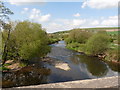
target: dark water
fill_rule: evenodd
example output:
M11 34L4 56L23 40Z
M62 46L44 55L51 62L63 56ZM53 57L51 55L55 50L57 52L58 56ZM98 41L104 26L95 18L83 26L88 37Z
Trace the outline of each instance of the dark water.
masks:
M20 86L31 85L47 83L52 83L61 82L70 81L79 80L88 79L104 77L117 76L119 72L118 69L118 65L114 64L116 65L110 63L106 63L100 60L96 57L90 57L76 52L71 50L66 49L64 41L59 41L58 43L54 44L51 45L52 49L50 53L46 56L50 57L48 61L44 62L44 68L39 67L40 65L36 66L38 67L30 66L26 68L23 68L23 69L17 72L8 73L3 75L3 87L9 87ZM55 67L56 63L64 63L68 64L69 68L70 68L69 70L65 70L58 68Z

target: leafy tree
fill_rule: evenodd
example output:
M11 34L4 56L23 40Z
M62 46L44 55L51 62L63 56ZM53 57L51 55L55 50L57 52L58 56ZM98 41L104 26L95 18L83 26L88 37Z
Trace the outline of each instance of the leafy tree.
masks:
M24 22L20 22L16 25L15 29L11 32L11 38L9 44L9 57L7 58L12 58L20 60L29 60L33 58L38 56L41 57L45 56L48 52L49 52L50 48L48 45L48 40L49 40L47 36L47 34L42 28L40 24L30 22L26 21L22 21Z
M110 40L109 37L109 35L105 32L104 31L102 32L103 31L99 32L94 35L87 41L86 46L86 51L88 54L95 55L102 54L108 49Z
M0 1L0 25L1 29L5 27L6 24L6 20L7 21L10 19L9 16L10 15L14 14L13 13L9 8L5 7L3 2Z
M9 15L13 14L13 13L10 9L5 7L3 2L0 1L0 32L3 28L4 29L8 30L7 38L3 47L4 47L3 50L4 48L3 53L3 58L4 56L3 60L3 64L2 62L3 65L7 59L7 51L8 53L7 46L8 42L10 38L10 36L11 26L5 22L9 20ZM2 48L1 51L2 53ZM2 32L1 33L2 35Z
M85 43L87 42L85 41L87 41L90 36L91 38L92 32L89 32L86 30L75 29L71 31L68 38L66 40L67 43L77 42L78 43L82 43L80 44Z

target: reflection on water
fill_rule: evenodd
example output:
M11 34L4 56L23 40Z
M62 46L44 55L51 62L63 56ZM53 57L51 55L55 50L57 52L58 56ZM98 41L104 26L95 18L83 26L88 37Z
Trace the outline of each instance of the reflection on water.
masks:
M83 55L79 55L80 61L80 63L82 63L86 64L87 69L92 75L97 76L102 76L107 75L105 74L109 71L108 70L105 63L104 63L100 61L99 60L99 59L95 57L93 58L94 57L90 57Z
M31 66L26 66L28 67L25 67L20 70L14 72L4 73L3 72L2 85L3 88L8 87L22 86L27 85L33 85L38 84L47 83L47 76L51 73L50 70L51 69L39 68Z
M53 64L53 66L49 64L46 64L46 67L51 69L51 73L48 77L48 83L61 82L66 81L79 80L95 78L104 77L114 76L118 75L118 71L116 71L112 69L104 62L100 60L96 57L90 57L76 52L71 50L66 49L64 43L64 41L61 41L56 44L54 44L52 45L52 49L51 51L48 55L48 57L51 57L55 63L55 61L60 61L68 64L70 68L70 70L69 71L65 71L60 69L55 68ZM113 68L118 68L116 67L115 67Z
M79 80L95 78L104 77L114 76L118 75L118 70L119 72L117 65L114 65L110 63L108 64L100 60L96 57L90 57L76 52L71 50L66 49L65 46L66 46L63 40L59 42L51 45L52 48L50 53L46 56L51 57L49 58L51 59L46 62L44 62L44 67L46 68L40 68L39 65L37 67L29 66L22 69L16 72L12 72L4 74L3 72L3 87L9 87L18 86L31 85L47 83L63 82L68 81ZM56 64L62 64L62 63L68 65L70 69L68 70L66 70L58 68L55 67ZM62 65L60 66L64 66L66 65ZM66 67L62 67L60 68L64 68Z
M112 63L108 62L107 64L110 66L108 67L112 69L112 70L120 73L120 64Z

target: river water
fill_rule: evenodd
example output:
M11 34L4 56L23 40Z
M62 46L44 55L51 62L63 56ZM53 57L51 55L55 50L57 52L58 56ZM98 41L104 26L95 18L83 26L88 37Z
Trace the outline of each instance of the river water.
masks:
M104 77L117 76L118 74L118 67L117 65L113 65L109 64L106 63L101 60L100 60L96 57L92 57L84 55L74 51L66 49L65 46L66 46L64 41L59 41L58 43L50 45L52 46L52 50L51 51L48 55L49 57L54 58L52 59L59 61L57 60L64 62L68 64L70 68L70 70L68 70L68 71L53 67L55 66L53 65L49 65L48 63L47 67L51 69L51 73L48 77L48 83L61 82L66 81L70 81L79 80L88 79Z
M62 82L69 81L80 80L89 79L105 77L116 76L120 73L118 69L118 65L109 63L106 63L101 60L100 61L97 57L93 57L87 56L83 54L70 50L66 49L65 47L66 45L64 41L58 41L60 42L50 45L51 47L51 51L52 52L48 53L47 58L48 56L50 60L44 62L44 68L41 69L41 67L39 68L30 67L25 68L18 72L7 74L6 73L3 77L3 87L9 87L20 86L31 85L40 84L51 83ZM57 68L56 65L61 65L63 64L65 65L61 66L63 68ZM66 68L68 69L65 69Z

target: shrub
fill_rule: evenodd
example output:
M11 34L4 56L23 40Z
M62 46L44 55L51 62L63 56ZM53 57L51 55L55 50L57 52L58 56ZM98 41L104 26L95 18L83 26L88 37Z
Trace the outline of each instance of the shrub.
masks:
M86 46L86 50L87 54L95 55L102 54L108 49L109 44L110 40L109 42L110 38L109 40L109 34L108 36L106 32L99 32L94 35L87 41Z
M7 46L8 52L7 51L8 55L7 59L12 59L29 60L35 57L42 57L46 55L50 50L50 46L49 48L48 43L49 40L47 36L47 33L42 28L40 24L34 23L27 21L25 21L21 22L17 23L17 24L14 30L12 32L11 30L10 39Z
M110 49L105 52L106 53L106 57L105 60L112 61L113 60L119 62L120 62L120 47L118 47Z
M66 40L67 43L77 42L78 43L82 43L80 44L85 43L86 43L86 42L88 39L89 38L92 36L92 32L89 32L85 30L83 30L75 29L71 31L67 39Z

